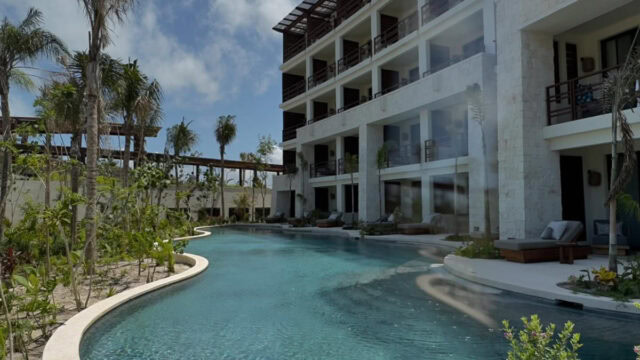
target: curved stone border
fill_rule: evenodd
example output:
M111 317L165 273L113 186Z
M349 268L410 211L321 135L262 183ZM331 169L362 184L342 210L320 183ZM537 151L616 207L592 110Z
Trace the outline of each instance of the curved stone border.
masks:
M491 260L469 259L454 255L448 255L444 260L444 268L453 275L466 280L499 289L534 297L541 298L552 301L563 301L573 303L580 304L586 309L609 311L624 314L632 314L637 315L638 310L634 308L633 301L628 303L619 302L609 298L593 296L588 294L579 293L553 285L537 284L531 284L527 285L526 270L531 271L531 268L525 268L523 263L522 281L509 281L498 279L492 279L485 275L479 273L474 265L479 261L493 261Z
M201 273L208 267L209 261L205 258L198 255L186 254L176 254L176 262L192 266L187 270L181 273L127 290L101 301L85 309L68 320L56 330L45 346L42 360L80 360L80 346L83 335L96 321L119 306L148 293L191 278ZM210 232L203 230L206 226L193 229L201 234L193 236L174 239L178 240L195 239L210 236Z

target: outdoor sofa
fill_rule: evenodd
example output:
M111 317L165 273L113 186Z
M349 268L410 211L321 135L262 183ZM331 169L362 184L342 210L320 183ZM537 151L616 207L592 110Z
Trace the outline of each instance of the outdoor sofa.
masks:
M274 215L270 216L265 219L266 223L270 224L281 223L285 221L285 215L283 212L277 211Z
M344 223L342 220L343 213L341 212L332 212L328 218L327 219L317 220L316 223L317 227L323 228L338 227L343 225Z
M311 212L307 211L306 210L301 218L292 218L288 219L289 226L290 225L294 227L302 227L306 225L311 223L313 217Z
M396 223L393 215L387 215L385 214L376 220L371 222L366 223L361 225L361 233L365 235L386 235L396 233L397 229Z
M595 253L605 255L609 253L609 220L594 220L594 234L591 245ZM617 230L617 243L618 255L626 255L630 248L628 239L623 230L625 225L621 222L617 222L616 226Z
M576 221L554 221L549 224L538 238L496 240L494 244L496 248L500 249L500 253L506 260L523 263L528 263L561 260L561 249L571 247L570 252L571 260L576 259L586 259L590 252L590 248L584 243L578 242L584 231L583 223Z
M426 221L421 223L417 223L399 224L398 227L399 232L406 235L434 234L442 232L443 226L443 216L440 214L432 214L427 217Z

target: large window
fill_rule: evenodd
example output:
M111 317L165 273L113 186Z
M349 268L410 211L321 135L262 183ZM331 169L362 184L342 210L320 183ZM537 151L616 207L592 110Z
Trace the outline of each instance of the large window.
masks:
M435 160L440 160L466 156L468 155L468 135L467 112L467 107L462 105L440 110L435 110L431 112L431 122L432 140L434 140L435 152Z
M469 210L468 195L468 173L460 173L456 175L458 180L454 182L454 174L435 176L432 178L433 188L433 204L435 213L446 214L454 214L454 210L457 205L457 213L460 215L467 215ZM457 191L453 190L457 185Z
M630 50L637 29L635 28L601 41L602 61L602 65L603 69L623 64Z

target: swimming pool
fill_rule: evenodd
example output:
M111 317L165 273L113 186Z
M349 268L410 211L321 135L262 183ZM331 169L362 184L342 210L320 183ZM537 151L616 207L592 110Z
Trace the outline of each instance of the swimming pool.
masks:
M632 346L640 338L639 319L558 307L548 302L514 295L456 280L431 265L437 262L437 251L307 235L287 235L273 232L215 229L211 237L191 242L187 251L206 257L210 262L209 270L193 279L136 299L110 313L91 327L84 337L81 348L82 359L430 359L504 359L507 348L498 324L503 319L509 319L515 325L521 316L537 313L546 322L574 321L585 345L581 352L581 359L635 359Z

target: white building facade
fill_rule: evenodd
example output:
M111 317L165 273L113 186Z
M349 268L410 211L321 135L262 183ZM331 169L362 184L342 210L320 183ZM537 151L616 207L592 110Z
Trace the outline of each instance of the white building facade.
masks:
M640 0L417 0L337 1L307 0L273 29L284 33L283 96L283 139L285 166L299 168L296 176L280 176L274 180L273 208L297 217L311 209L342 211L368 221L399 208L407 221L420 221L435 213L458 214L469 232L484 232L486 198L490 207L491 231L506 239L538 236L549 220L579 220L585 225L587 241L594 238L596 221L609 217L605 202L609 186L611 113L603 105L602 85L607 76L625 61L640 21ZM632 215L618 215L632 249L640 246L640 223ZM351 206L351 175L343 163L348 154L357 155L360 163L353 175L357 188L354 194L358 206ZM640 179L637 170L626 190L635 200L640 200ZM637 138L640 133L640 111L625 110ZM380 168L377 163L377 152L384 143L389 153L389 162ZM471 101L466 90L472 85L480 88L481 103ZM309 165L303 167L298 153L302 153Z
M354 216L366 222L399 209L405 221L421 222L431 214L456 214L462 231L483 232L485 227L485 197L489 203L492 232L498 232L498 193L496 81L496 3L492 0L373 0L318 1L306 0L274 29L284 33L283 96L283 134L284 166L299 169L295 175L274 177L272 211L282 211L291 216L301 216L306 210L341 211L347 220ZM388 151L387 161L379 166L377 153L383 145ZM350 155L359 157L357 169L350 169L346 161ZM467 94L470 87L479 89L477 100L472 102ZM304 164L298 154L302 154L308 164Z

